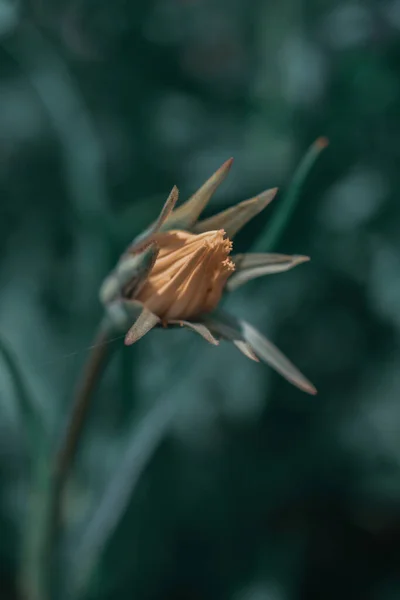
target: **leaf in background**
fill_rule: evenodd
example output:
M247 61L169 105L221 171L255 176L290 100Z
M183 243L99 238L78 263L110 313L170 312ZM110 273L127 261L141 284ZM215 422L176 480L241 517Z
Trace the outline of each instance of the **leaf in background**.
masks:
M48 440L43 438L37 440L37 445L29 487L28 508L26 520L23 531L19 579L19 584L22 597L31 600L45 600L47 596L47 590L49 586L49 579L51 572L48 568L46 557L46 545L48 540L43 537L43 533L50 505L51 478Z
M42 526L48 507L48 487L49 483L48 458L49 426L36 401L27 387L16 357L5 341L0 336L0 354L8 368L15 388L15 395L21 426L27 436L28 444L30 472L30 494L27 517L23 520L22 529L22 540L21 563L19 578L20 588L25 597L35 600L43 600L45 591L45 582L42 576L47 570L40 567L44 559L41 534Z
M251 249L252 252L260 252L273 250L277 243L293 213L300 197L300 193L305 180L313 165L323 149L327 147L328 141L325 137L320 137L313 143L304 157L296 171L290 186L283 198L278 204L276 208L276 213L271 222L267 223L264 231L259 236Z
M138 424L134 424L128 445L113 478L108 482L106 490L93 513L80 539L73 547L72 554L67 569L67 577L64 585L66 599L73 599L83 598L92 581L108 542L123 517L141 476L170 427L173 420L180 406L176 395L165 403L162 398L142 419ZM189 374L196 346L185 346L184 354L179 356L170 374L170 379L173 383L169 391L182 380L178 376L179 372Z
M49 431L48 423L46 424L45 415L40 411L39 406L31 393L28 389L18 363L18 359L3 338L0 337L0 354L8 369L15 389L15 396L18 407L18 411L21 418L21 424L26 433L31 450L35 449L38 438L48 435Z
M19 34L1 42L3 46L22 68L45 108L57 135L64 154L64 165L70 192L71 204L79 221L84 222L89 229L93 230L94 226L102 230L108 237L109 233L108 217L109 213L103 164L104 160L101 142L87 107L66 63L55 47L37 28L26 26L20 29Z
M73 551L71 575L72 579L71 592L67 597L82 598L91 581L93 574L101 559L104 550L109 539L115 530L126 509L134 493L138 482L154 453L170 426L179 406L174 399L166 403L161 400L142 420L134 429L130 437L130 441L113 478L109 483L106 491L93 514L80 541Z

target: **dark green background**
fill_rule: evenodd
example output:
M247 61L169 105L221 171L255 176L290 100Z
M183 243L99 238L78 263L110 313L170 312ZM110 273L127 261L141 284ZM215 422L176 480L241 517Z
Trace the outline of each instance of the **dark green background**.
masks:
M215 349L186 331L156 331L128 350L116 339L113 358L97 394L70 490L70 525L79 537L122 458L138 419L156 403L176 403L180 408L144 473L108 547L87 598L151 600L394 600L400 597L400 208L398 194L400 179L400 0L279 0L151 0L140 2L116 0L30 0L19 7L10 0L0 1L0 335L14 351L27 386L55 436L60 431L76 377L84 362L101 314L97 288L127 243L155 217L174 183L185 199L231 155L236 162L206 215L274 186L287 189L297 164L315 138L325 134L331 142L306 181L299 206L275 250L310 255L313 261L290 272L253 282L227 300L231 311L255 324L279 346L319 388L318 397L307 397L261 364L253 364L226 343ZM0 598L14 598L29 483L23 421L7 366L0 362ZM245 251L278 208L282 195L238 236L234 249Z

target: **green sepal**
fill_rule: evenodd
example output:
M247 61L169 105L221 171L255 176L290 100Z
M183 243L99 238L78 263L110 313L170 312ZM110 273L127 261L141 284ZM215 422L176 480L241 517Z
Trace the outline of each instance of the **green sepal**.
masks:
M130 328L125 337L125 345L131 345L135 343L158 324L160 323L160 318L149 310L147 307L143 306L140 314L133 325Z
M311 383L281 352L256 329L246 321L238 319L222 311L216 311L210 315L206 315L202 317L202 322L214 333L224 338L233 342L242 352L248 356L247 350L250 349L256 356L275 370L291 383L303 391L307 393L315 395L317 392L315 388ZM241 344L237 344L238 340ZM246 352L242 351L246 348Z
M155 263L159 250L159 248L156 242L148 241L133 252L132 253L126 252L121 258L115 269L111 273L104 281L100 289L100 299L104 306L120 297L124 297L133 298L140 290L146 281L149 274Z
M273 188L262 193L253 198L241 202L207 219L198 222L194 227L195 234L213 230L224 229L228 237L232 239L240 229L265 208L273 199L277 192L277 188Z
M226 177L232 165L233 159L231 158L224 163L202 186L192 197L183 204L174 210L159 230L163 231L177 229L190 230L196 222L202 212L216 190Z
M227 282L226 287L227 291L232 291L251 280L259 277L283 272L289 270L302 263L310 260L308 256L294 255L272 254L251 254L243 254L233 255L231 258L235 265L235 270Z
M168 326L181 326L189 329L193 331L202 337L208 342L213 345L219 345L219 341L213 335L206 325L202 323L186 321L184 320L172 320L168 322Z

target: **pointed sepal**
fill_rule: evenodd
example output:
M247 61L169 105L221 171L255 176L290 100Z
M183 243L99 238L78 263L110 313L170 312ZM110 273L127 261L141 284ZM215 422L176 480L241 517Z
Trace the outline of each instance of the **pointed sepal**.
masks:
M160 323L160 318L149 310L144 305L139 316L129 330L125 337L125 345L131 345L135 343L158 324Z
M134 300L118 299L106 305L106 313L116 330L120 331L124 334L128 330L140 315L143 309L142 303Z
M209 201L211 197L227 175L234 159L230 158L212 175L192 197L176 209L172 213L162 226L160 230L182 229L187 230L192 228Z
M134 252L130 251L123 254L114 270L106 277L101 286L99 294L100 300L104 306L121 297L132 296L137 293L145 282L155 262L158 255L159 249L155 242L147 241L137 245Z
M158 232L168 218L171 214L174 208L179 197L179 192L178 187L174 186L171 191L169 196L163 207L161 212L157 220L154 224L152 228L151 233Z
M201 322L216 336L229 341L245 341L241 331L239 322L237 318L222 310L216 310L211 313L202 315L201 318Z
M219 340L215 338L209 329L204 324L187 321L179 320L170 320L167 325L178 325L189 329L200 335L202 337L208 342L213 345L219 345Z
M146 281L155 263L159 252L159 248L156 242L148 242L145 248L133 254L127 254L122 257L116 268L116 274L124 297L134 297L140 290Z
M234 340L236 339L232 340L233 344L247 357L252 360L259 363L259 359L253 351L250 345L246 342L242 340Z
M228 237L232 239L239 230L266 207L273 199L277 192L277 187L264 192L253 198L246 200L211 217L198 222L194 227L195 233L201 233L208 231L220 229L224 229Z
M256 362L260 361L253 351L251 347L245 340L241 331L239 321L234 317L223 311L219 310L214 312L210 315L203 315L202 321L212 333L223 339L230 341L247 357Z
M243 254L233 255L231 258L235 265L235 270L225 286L228 291L232 291L251 280L266 275L275 274L289 270L300 264L310 260L309 256L274 254L267 253L253 254Z
M241 328L244 338L254 351L258 357L273 368L286 379L304 392L315 395L317 391L310 381L287 359L279 349L268 340L256 329L251 325L245 321L241 321Z
M115 271L112 271L103 281L100 288L99 293L99 298L101 303L106 306L116 300L121 293L119 282Z
M289 360L270 342L258 331L246 321L240 320L222 311L216 311L210 315L204 315L201 320L210 330L214 334L232 342L240 351L253 360L258 358L273 368L286 379L291 383L300 389L310 394L316 394L317 392L315 388Z
M179 197L179 192L178 187L174 186L171 191L156 221L147 229L135 239L134 244L146 240L159 231L163 229L163 226L170 216L174 208Z

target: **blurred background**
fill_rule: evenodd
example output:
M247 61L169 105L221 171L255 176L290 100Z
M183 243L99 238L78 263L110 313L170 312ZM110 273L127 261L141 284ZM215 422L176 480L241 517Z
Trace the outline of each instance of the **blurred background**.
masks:
M299 204L275 251L310 255L313 261L292 271L252 282L227 299L229 310L255 324L307 375L320 391L316 398L301 393L265 366L249 361L227 343L216 349L187 331L154 331L132 348L115 339L112 358L97 391L69 490L67 555L103 544L99 562L81 599L190 600L338 600L393 600L400 597L400 251L398 190L400 185L400 0L255 0L150 0L143 2L76 0L0 0L0 342L11 351L25 390L54 436L60 435L76 379L86 359L102 313L98 300L98 286L128 242L154 219L174 183L186 199L231 155L236 162L207 211L207 215L273 186L286 190L298 163L317 136L325 135L331 141L306 180ZM32 449L27 445L24 417L10 363L0 359L0 598L19 598L17 591L29 495L41 492L32 478ZM270 207L238 236L234 249L245 252L278 209L282 192ZM70 560L72 577L80 564ZM161 405L169 410L152 414Z

